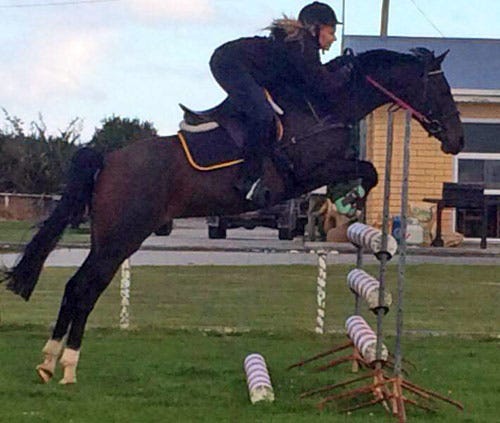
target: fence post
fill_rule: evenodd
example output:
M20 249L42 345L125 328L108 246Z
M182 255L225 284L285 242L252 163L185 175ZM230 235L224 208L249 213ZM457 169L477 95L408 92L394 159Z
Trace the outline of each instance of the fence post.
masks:
M120 293L121 299L120 322L120 329L129 329L129 316L130 294L131 272L130 264L130 260L126 259L122 264L121 269Z
M326 303L326 276L327 278L326 260L327 252L323 250L317 251L318 259L318 266L317 289L317 314L316 327L315 332L319 334L324 334L324 326Z

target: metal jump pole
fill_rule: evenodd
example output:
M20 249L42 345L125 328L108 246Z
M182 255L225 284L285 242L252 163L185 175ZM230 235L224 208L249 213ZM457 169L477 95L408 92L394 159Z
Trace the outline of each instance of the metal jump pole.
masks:
M405 271L406 263L407 241L406 237L407 233L408 199L409 187L410 146L411 138L411 121L412 117L411 112L406 111L405 116L405 128L403 150L403 165L402 178L401 201L401 231L399 251L397 287L396 322L395 359L395 365L394 369L396 376L402 375L402 357L401 342L403 327L403 299L405 280Z
M367 124L365 119L360 121L360 143L359 160L366 160L366 146L367 128ZM362 246L358 246L357 249L356 264L356 268L361 269L363 268L363 258L364 250ZM355 292L355 300L354 315L360 315L361 301L360 296ZM359 216L359 221L366 224L366 206L362 208L360 218Z
M393 149L393 132L394 120L393 111L389 109L388 114L387 132L386 149L384 187L384 199L383 212L382 229L381 250L378 257L380 262L379 278L378 279L380 284L379 289L379 305L384 304L385 298L385 284L387 263L390 258L387 251L389 223L391 184L391 173ZM383 319L386 311L380 306L377 311L377 328L376 332L377 340L376 355L378 363L381 363L383 340Z

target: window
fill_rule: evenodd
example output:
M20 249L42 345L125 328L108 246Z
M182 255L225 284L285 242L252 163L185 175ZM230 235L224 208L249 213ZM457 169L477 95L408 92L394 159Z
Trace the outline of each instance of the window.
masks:
M465 122L464 126L465 138L466 142L465 143L464 152L500 154L499 140L500 134L500 122L496 123L478 122Z
M500 198L500 121L492 119L464 121L465 143L464 151L457 156L457 182L462 183L479 183L484 184L486 194ZM468 210L457 210L456 219L456 229L467 237L479 237L482 218L481 213ZM498 204L488 206L488 237L500 238L500 208Z
M465 183L484 183L486 190L500 190L500 159L490 158L476 159L470 158L472 159L458 158L458 182Z

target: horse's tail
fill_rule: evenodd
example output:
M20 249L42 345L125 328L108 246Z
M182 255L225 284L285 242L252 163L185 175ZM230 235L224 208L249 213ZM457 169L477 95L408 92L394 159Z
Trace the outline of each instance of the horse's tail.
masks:
M75 216L81 215L90 203L94 186L94 179L96 174L103 166L103 155L89 148L82 148L76 152L72 158L66 188L59 202L54 210L42 224L40 228L33 238L26 246L21 259L17 265L10 270L5 272L4 280L8 281L7 288L28 301L39 278L43 265L49 254L55 247L67 226Z

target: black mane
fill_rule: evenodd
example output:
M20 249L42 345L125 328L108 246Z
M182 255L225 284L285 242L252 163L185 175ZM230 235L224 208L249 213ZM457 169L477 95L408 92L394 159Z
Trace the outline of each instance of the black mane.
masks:
M383 49L375 49L366 51L356 55L345 54L334 59L326 65L329 70L334 70L338 67L350 62L354 60L363 71L363 73L368 74L380 69L381 68L386 69L398 65L424 65L426 61L434 59L434 53L426 48L421 47L411 50L411 53L403 53L391 50Z
M366 71L368 71L381 68L381 67L386 68L398 65L403 65L408 64L408 65L421 63L421 60L412 54L396 52L396 51L381 49L376 49L361 53L356 57L361 67Z

